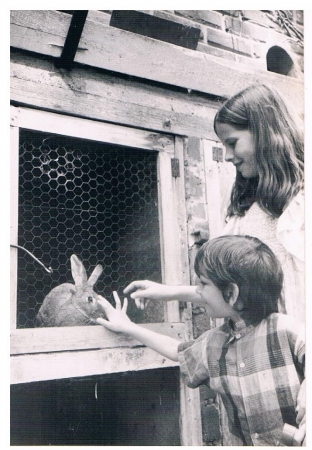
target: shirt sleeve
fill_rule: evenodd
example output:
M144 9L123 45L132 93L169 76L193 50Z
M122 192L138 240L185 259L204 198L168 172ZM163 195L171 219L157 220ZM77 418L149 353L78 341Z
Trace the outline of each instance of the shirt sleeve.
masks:
M277 229L277 238L288 252L300 261L304 262L304 195L301 190L299 193L290 203L278 220Z
M285 323L287 331L287 335L289 344L293 357L294 363L297 368L304 378L305 374L305 335L306 331L305 328L305 324L288 315L281 315L282 319Z
M209 332L203 334L196 340L180 344L178 348L178 358L180 365L181 375L184 382L191 388L196 388L204 382L208 382L210 377L209 373L207 357L207 339Z

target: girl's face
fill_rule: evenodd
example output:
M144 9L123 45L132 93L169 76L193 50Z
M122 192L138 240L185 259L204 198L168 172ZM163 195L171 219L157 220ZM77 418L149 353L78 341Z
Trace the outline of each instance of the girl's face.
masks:
M233 318L237 319L237 313L229 304L225 302L221 290L209 279L201 275L196 289L197 294L199 294L201 298L205 303L205 308L208 316L212 318Z
M258 175L258 171L255 156L255 147L252 133L248 130L239 130L231 125L225 123L217 122L216 127L217 134L226 149L225 160L228 162L232 162L236 168L236 170L240 172L244 178L251 178Z

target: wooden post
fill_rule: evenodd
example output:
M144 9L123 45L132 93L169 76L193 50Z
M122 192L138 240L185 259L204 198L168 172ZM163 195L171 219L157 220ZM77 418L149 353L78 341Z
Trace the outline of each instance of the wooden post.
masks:
M10 126L11 133L10 137L11 141L11 172L10 176L11 180L10 199L10 244L17 245L18 243L18 177L19 143L19 127ZM18 249L11 247L10 250L11 261L10 266L10 295L11 293L10 301L11 329L16 329L16 319L17 309L16 305L17 301L17 294L16 290L17 282L17 255Z
M187 239L187 226L185 200L184 160L184 153L185 139L176 136L175 141L175 158L179 159L180 171L180 176L173 179L173 186L175 203L177 210L178 226L177 230L179 255L178 259L179 279L179 284L188 285L190 281L190 276ZM186 446L203 446L199 388L193 389L187 387L180 377L180 433L181 445ZM184 340L189 342L193 337L192 314L192 304L188 302L182 313L182 320L184 323Z

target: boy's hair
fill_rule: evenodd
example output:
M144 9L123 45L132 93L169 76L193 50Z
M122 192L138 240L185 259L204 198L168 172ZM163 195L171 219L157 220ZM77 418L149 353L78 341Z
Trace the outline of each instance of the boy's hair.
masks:
M269 247L258 239L254 237L238 235L226 235L211 240L205 243L200 249L196 256L194 268L198 277L203 276L213 282L221 291L226 302L230 301L226 297L225 293L231 283L235 283L239 288L239 298L243 304L243 310L239 312L243 319L247 319L253 323L259 322L270 314L278 311L277 303L282 290L283 280L283 273L279 262Z
M214 120L214 128L217 135L217 123L226 123L240 130L249 130L254 138L256 163L258 170L258 177L246 179L242 177L241 173L237 171L236 180L232 190L231 203L228 209L228 216L239 215L243 216L254 201L258 202L260 207L276 218L282 214L285 207L303 187L304 169L304 138L303 131L289 110L285 101L278 91L271 87L261 84L255 84L248 87L227 100L217 113Z

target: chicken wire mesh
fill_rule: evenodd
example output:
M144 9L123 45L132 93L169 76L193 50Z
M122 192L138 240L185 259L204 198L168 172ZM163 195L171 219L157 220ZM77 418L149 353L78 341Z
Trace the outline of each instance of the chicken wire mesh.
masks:
M70 267L70 255L75 254L82 260L89 276L96 264L103 264L104 271L93 290L111 300L112 291L116 290L122 298L122 291L127 284L136 279L149 279L161 282L160 248L157 181L157 152L131 148L27 130L20 130L19 163L19 205L18 244L31 252L46 265L53 267L53 274L48 274L25 252L18 250L17 298L17 328L30 328L35 326L35 317L45 297L53 287L66 282L73 282ZM144 311L138 310L131 301L127 312L133 320L138 323L163 321L163 306L154 302Z

